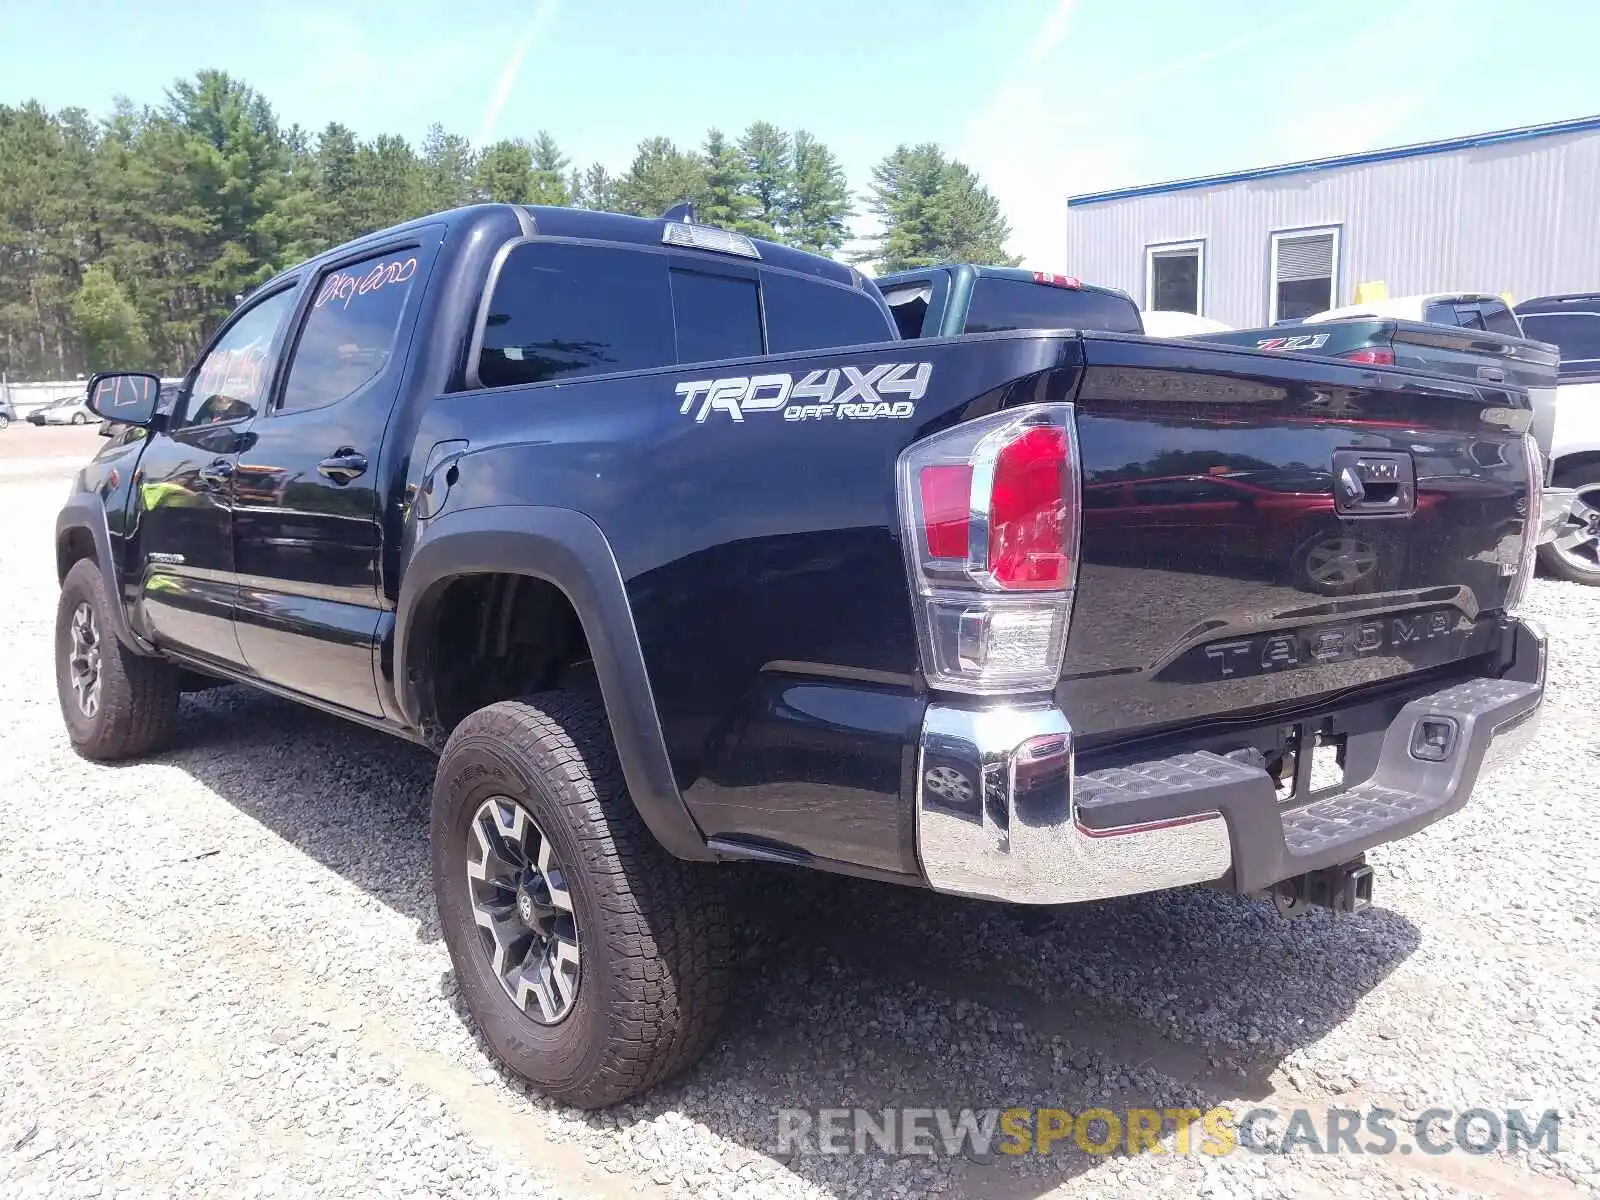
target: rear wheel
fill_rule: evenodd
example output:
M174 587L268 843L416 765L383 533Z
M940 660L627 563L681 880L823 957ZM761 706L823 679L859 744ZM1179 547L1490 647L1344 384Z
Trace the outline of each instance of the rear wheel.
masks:
M167 745L176 730L180 672L166 661L134 654L117 640L108 618L113 602L99 567L91 559L79 559L65 576L58 606L56 641L58 696L70 739L76 752L90 759L111 760L148 754Z
M725 1000L729 976L729 926L715 878L663 851L640 819L623 784L603 707L593 698L557 692L489 706L468 716L454 731L441 757L432 802L431 841L434 882L442 925L462 997L498 1057L548 1095L581 1108L603 1107L642 1092L692 1064L711 1042Z
M1560 486L1576 488L1576 494L1554 538L1540 547L1538 553L1540 563L1553 575L1566 580L1592 586L1600 586L1600 463L1558 475L1557 482Z
M87 420L86 416L82 413L74 413L71 419L71 424L79 426L86 424Z
M6 413L0 413L0 430L8 429L11 419Z

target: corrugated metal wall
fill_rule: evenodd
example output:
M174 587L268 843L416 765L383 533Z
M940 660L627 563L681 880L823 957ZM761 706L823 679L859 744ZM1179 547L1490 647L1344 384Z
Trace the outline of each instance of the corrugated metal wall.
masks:
M1059 267L1089 281L1127 289L1143 307L1147 245L1202 239L1205 246L1202 314L1238 327L1267 322L1271 235L1273 231L1333 225L1340 229L1337 304L1352 302L1358 282L1383 280L1392 296L1452 289L1509 292L1518 300L1544 294L1600 289L1600 133L1579 133L1068 207L1068 261Z

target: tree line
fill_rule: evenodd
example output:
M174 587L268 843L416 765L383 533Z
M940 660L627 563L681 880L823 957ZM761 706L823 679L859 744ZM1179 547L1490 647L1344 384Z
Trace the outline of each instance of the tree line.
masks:
M665 137L646 138L620 176L600 164L577 168L547 131L478 148L435 124L417 147L393 134L365 140L337 121L315 134L281 123L266 97L222 72L206 71L174 84L160 106L137 106L123 99L100 121L76 107L52 113L35 102L0 107L0 372L9 379L63 378L115 366L181 372L241 296L286 267L365 232L468 203L487 201L575 206L653 216L687 200L700 221L824 254L839 254L849 241L857 204L836 155L811 133L757 121L736 137L712 128L699 148L681 148ZM875 167L863 208L879 227L852 255L888 271L944 261L1013 263L1004 251L1009 230L997 202L973 172L932 144L898 147Z

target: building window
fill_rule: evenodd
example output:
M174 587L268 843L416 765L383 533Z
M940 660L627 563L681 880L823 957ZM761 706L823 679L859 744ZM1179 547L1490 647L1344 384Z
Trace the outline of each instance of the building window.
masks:
M1203 242L1196 241L1147 246L1145 310L1176 311L1200 315L1203 295Z
M1275 232L1271 238L1271 281L1269 323L1295 320L1336 307L1339 231L1334 228Z

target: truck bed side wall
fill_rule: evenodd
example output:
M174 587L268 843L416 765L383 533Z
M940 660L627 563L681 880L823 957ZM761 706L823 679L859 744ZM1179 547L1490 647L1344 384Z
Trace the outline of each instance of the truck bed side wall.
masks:
M486 505L542 505L577 509L604 531L625 580L674 775L704 835L730 834L890 872L915 872L914 837L901 797L922 708L906 572L900 544L894 478L900 450L937 427L1010 403L1069 398L1076 383L1077 337L1026 333L916 342L662 370L562 384L461 393L430 404L413 453L414 471L437 442L469 439L445 512ZM797 383L812 371L840 370L835 396L848 391L848 367L864 374L887 363L930 364L928 388L907 417L840 415L837 409L800 417L785 409L701 412L702 398L685 407L678 383L787 372ZM885 407L906 398L885 390Z

